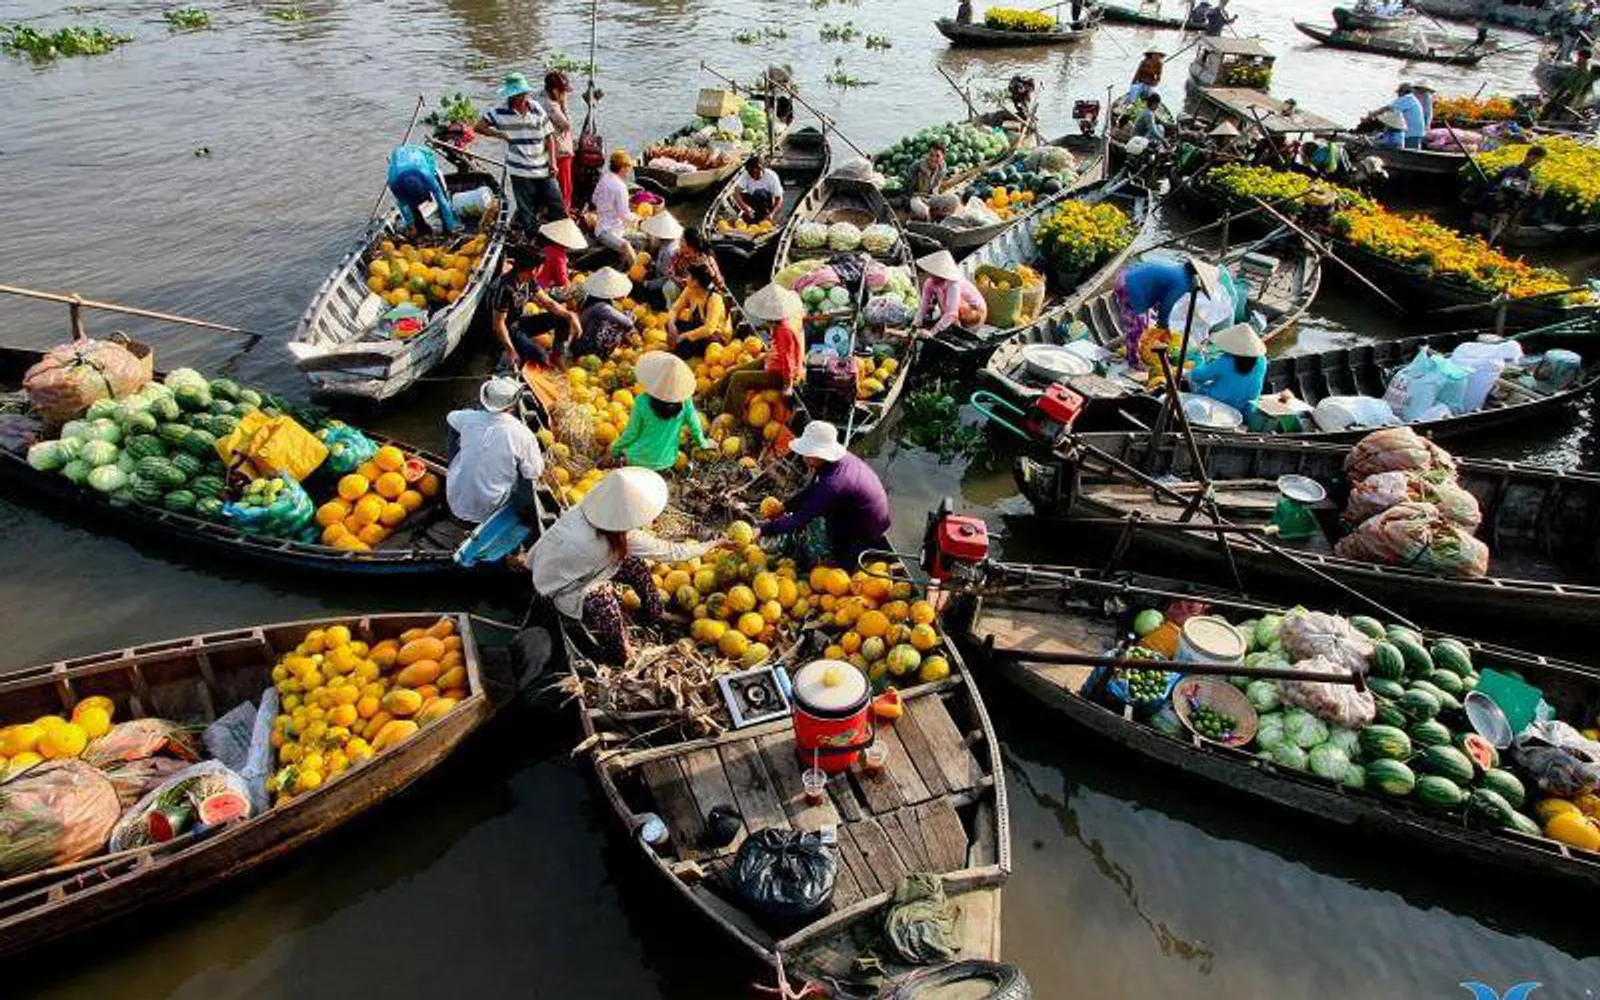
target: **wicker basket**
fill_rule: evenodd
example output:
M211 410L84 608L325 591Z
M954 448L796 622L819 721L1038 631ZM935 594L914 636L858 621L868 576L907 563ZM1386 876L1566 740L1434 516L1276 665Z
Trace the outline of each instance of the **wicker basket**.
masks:
M735 91L709 88L700 90L697 100L696 113L703 117L717 119L738 112L744 103Z

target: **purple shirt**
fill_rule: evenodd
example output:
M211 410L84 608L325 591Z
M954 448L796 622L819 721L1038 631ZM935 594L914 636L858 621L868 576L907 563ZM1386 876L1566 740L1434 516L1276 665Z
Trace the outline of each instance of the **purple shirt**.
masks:
M775 535L796 531L818 517L824 517L834 558L841 562L852 562L863 549L879 545L890 524L889 501L879 478L865 461L853 454L848 454L825 468L790 501L788 513L764 524L762 534Z

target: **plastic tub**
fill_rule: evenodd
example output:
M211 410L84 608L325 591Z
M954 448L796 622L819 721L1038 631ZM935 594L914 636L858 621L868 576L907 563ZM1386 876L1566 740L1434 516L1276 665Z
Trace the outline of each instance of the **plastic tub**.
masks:
M1239 630L1223 619L1215 616L1194 616L1187 620L1180 631L1176 657L1177 662L1233 665L1242 664L1247 650L1247 643Z

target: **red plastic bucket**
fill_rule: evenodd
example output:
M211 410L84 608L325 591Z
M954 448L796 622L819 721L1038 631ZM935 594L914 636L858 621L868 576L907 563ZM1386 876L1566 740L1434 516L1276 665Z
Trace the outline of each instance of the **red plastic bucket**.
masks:
M847 770L874 738L870 712L870 687L863 672L845 661L819 660L802 667L793 678L792 718L797 755L805 768L815 766L826 772L835 773Z

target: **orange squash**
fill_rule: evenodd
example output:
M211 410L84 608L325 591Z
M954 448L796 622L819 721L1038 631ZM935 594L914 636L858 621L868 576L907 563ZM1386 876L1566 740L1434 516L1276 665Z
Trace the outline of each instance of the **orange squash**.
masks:
M438 661L426 659L413 662L401 669L395 676L395 682L403 687L416 688L433 683L440 676L444 669Z
M396 662L402 668L422 660L439 661L446 652L440 639L430 636L424 636L407 641L400 649Z

